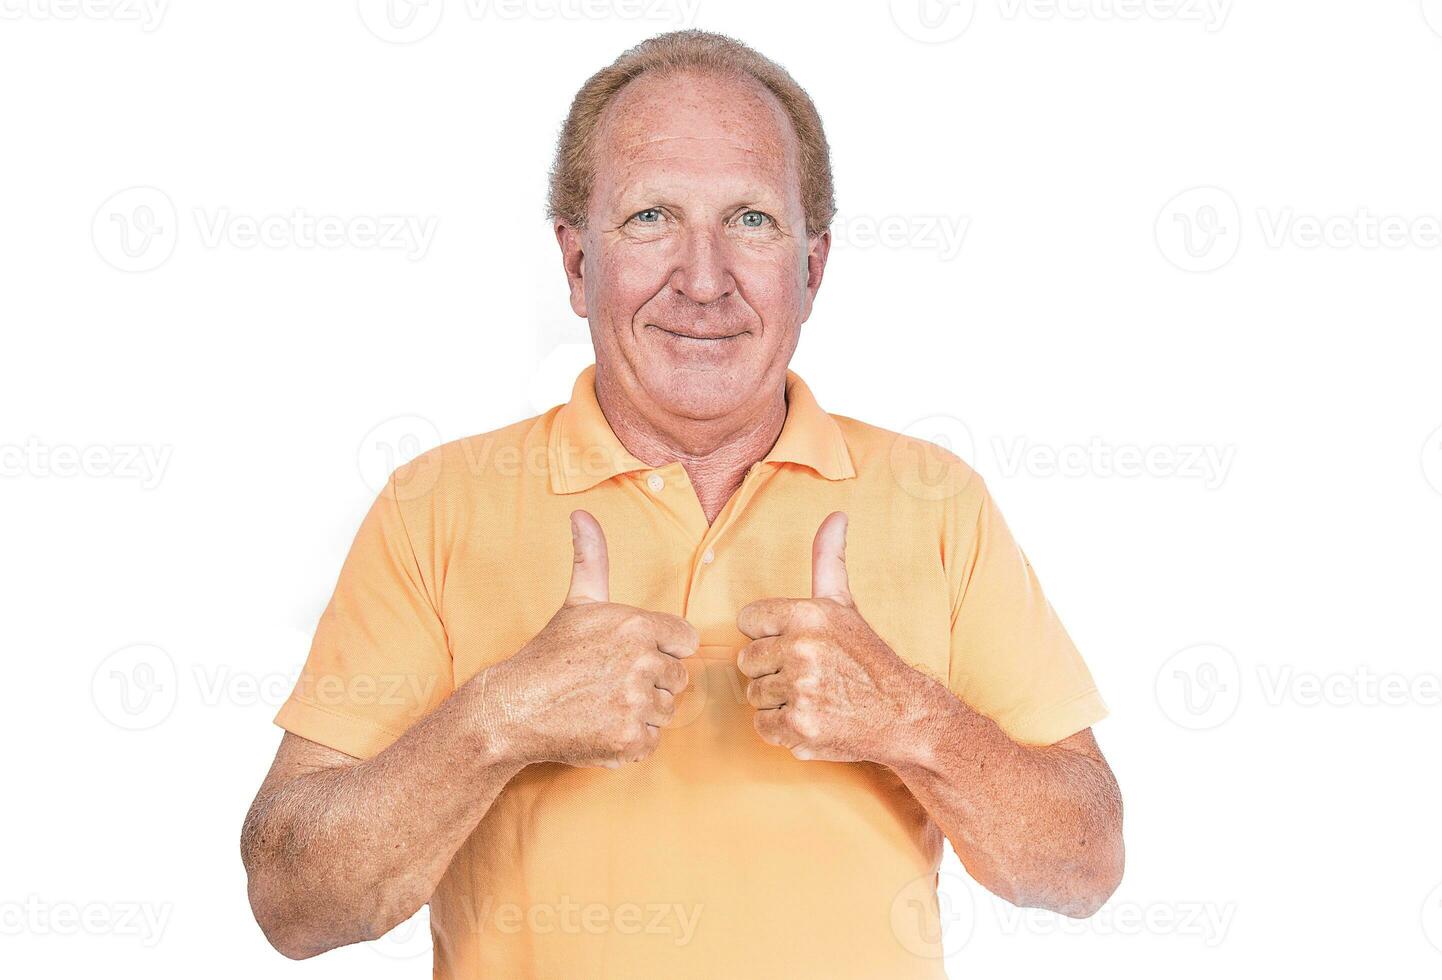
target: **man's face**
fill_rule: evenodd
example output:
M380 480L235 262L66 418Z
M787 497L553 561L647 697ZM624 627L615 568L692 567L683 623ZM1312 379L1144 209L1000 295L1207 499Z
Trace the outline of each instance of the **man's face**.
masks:
M701 420L744 414L777 392L819 285L829 245L829 234L808 240L800 193L797 140L783 108L773 95L755 82L689 74L665 77L646 75L629 84L609 106L596 137L596 168L586 230L557 225L576 313L588 318L600 373L644 412Z

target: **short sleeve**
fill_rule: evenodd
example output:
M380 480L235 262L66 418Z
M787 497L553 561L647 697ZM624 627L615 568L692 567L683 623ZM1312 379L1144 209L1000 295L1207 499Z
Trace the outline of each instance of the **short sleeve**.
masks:
M359 758L368 758L378 753L453 692L453 670L444 628L423 576L392 477L367 513L345 560L337 586L317 628L306 663L295 688L274 719L276 724L295 734Z
M984 485L977 479L980 491L970 546L957 549L965 560L952 610L949 686L968 706L996 722L1014 741L1032 745L1051 745L1105 718L1108 711L1083 660L1042 591L1036 575Z

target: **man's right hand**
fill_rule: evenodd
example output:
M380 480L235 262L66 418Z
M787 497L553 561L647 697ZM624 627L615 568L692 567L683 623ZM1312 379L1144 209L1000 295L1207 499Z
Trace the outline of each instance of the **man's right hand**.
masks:
M679 660L694 654L700 639L695 629L682 617L609 602L609 565L604 535L597 520L585 510L570 514L574 555L570 589L562 606L541 631L515 655L488 668L482 678L482 714L493 738L500 739L503 754L519 763L551 762L613 768L648 757L658 745L660 730L673 716L675 700L688 684L687 670Z

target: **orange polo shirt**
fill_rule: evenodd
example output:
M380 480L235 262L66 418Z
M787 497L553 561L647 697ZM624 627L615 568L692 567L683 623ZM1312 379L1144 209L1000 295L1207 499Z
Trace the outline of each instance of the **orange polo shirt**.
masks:
M648 467L622 447L597 405L593 365L580 374L569 403L500 430L440 446L396 471L360 528L318 629L301 680L275 719L284 729L362 759L375 755L481 669L516 652L547 623L567 593L573 559L568 513L582 507L598 518L608 541L612 601L684 616L701 635L700 651L685 662L691 681L651 758L615 770L533 764L511 781L457 854L430 902L437 978L863 978L943 978L935 886L943 839L936 825L892 771L880 765L803 761L757 737L735 656L748 639L735 628L737 611L758 597L809 595L811 542L821 520L834 509L848 512L847 561L851 591L863 616L893 650L1023 743L1050 744L1089 726L1107 714L1089 672L1045 598L980 478L956 457L930 444L822 410L798 375L787 372L787 416L777 442L709 526L682 464Z

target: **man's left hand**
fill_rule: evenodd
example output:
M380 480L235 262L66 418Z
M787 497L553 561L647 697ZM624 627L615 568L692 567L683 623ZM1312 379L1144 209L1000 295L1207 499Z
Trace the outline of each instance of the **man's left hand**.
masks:
M738 613L737 628L753 640L738 653L737 666L748 677L747 700L757 710L753 724L764 741L789 749L798 760L885 762L917 734L919 700L928 679L898 657L862 617L850 593L845 560L846 513L839 511L829 514L817 531L812 548L812 596L808 598L764 598L749 603Z

